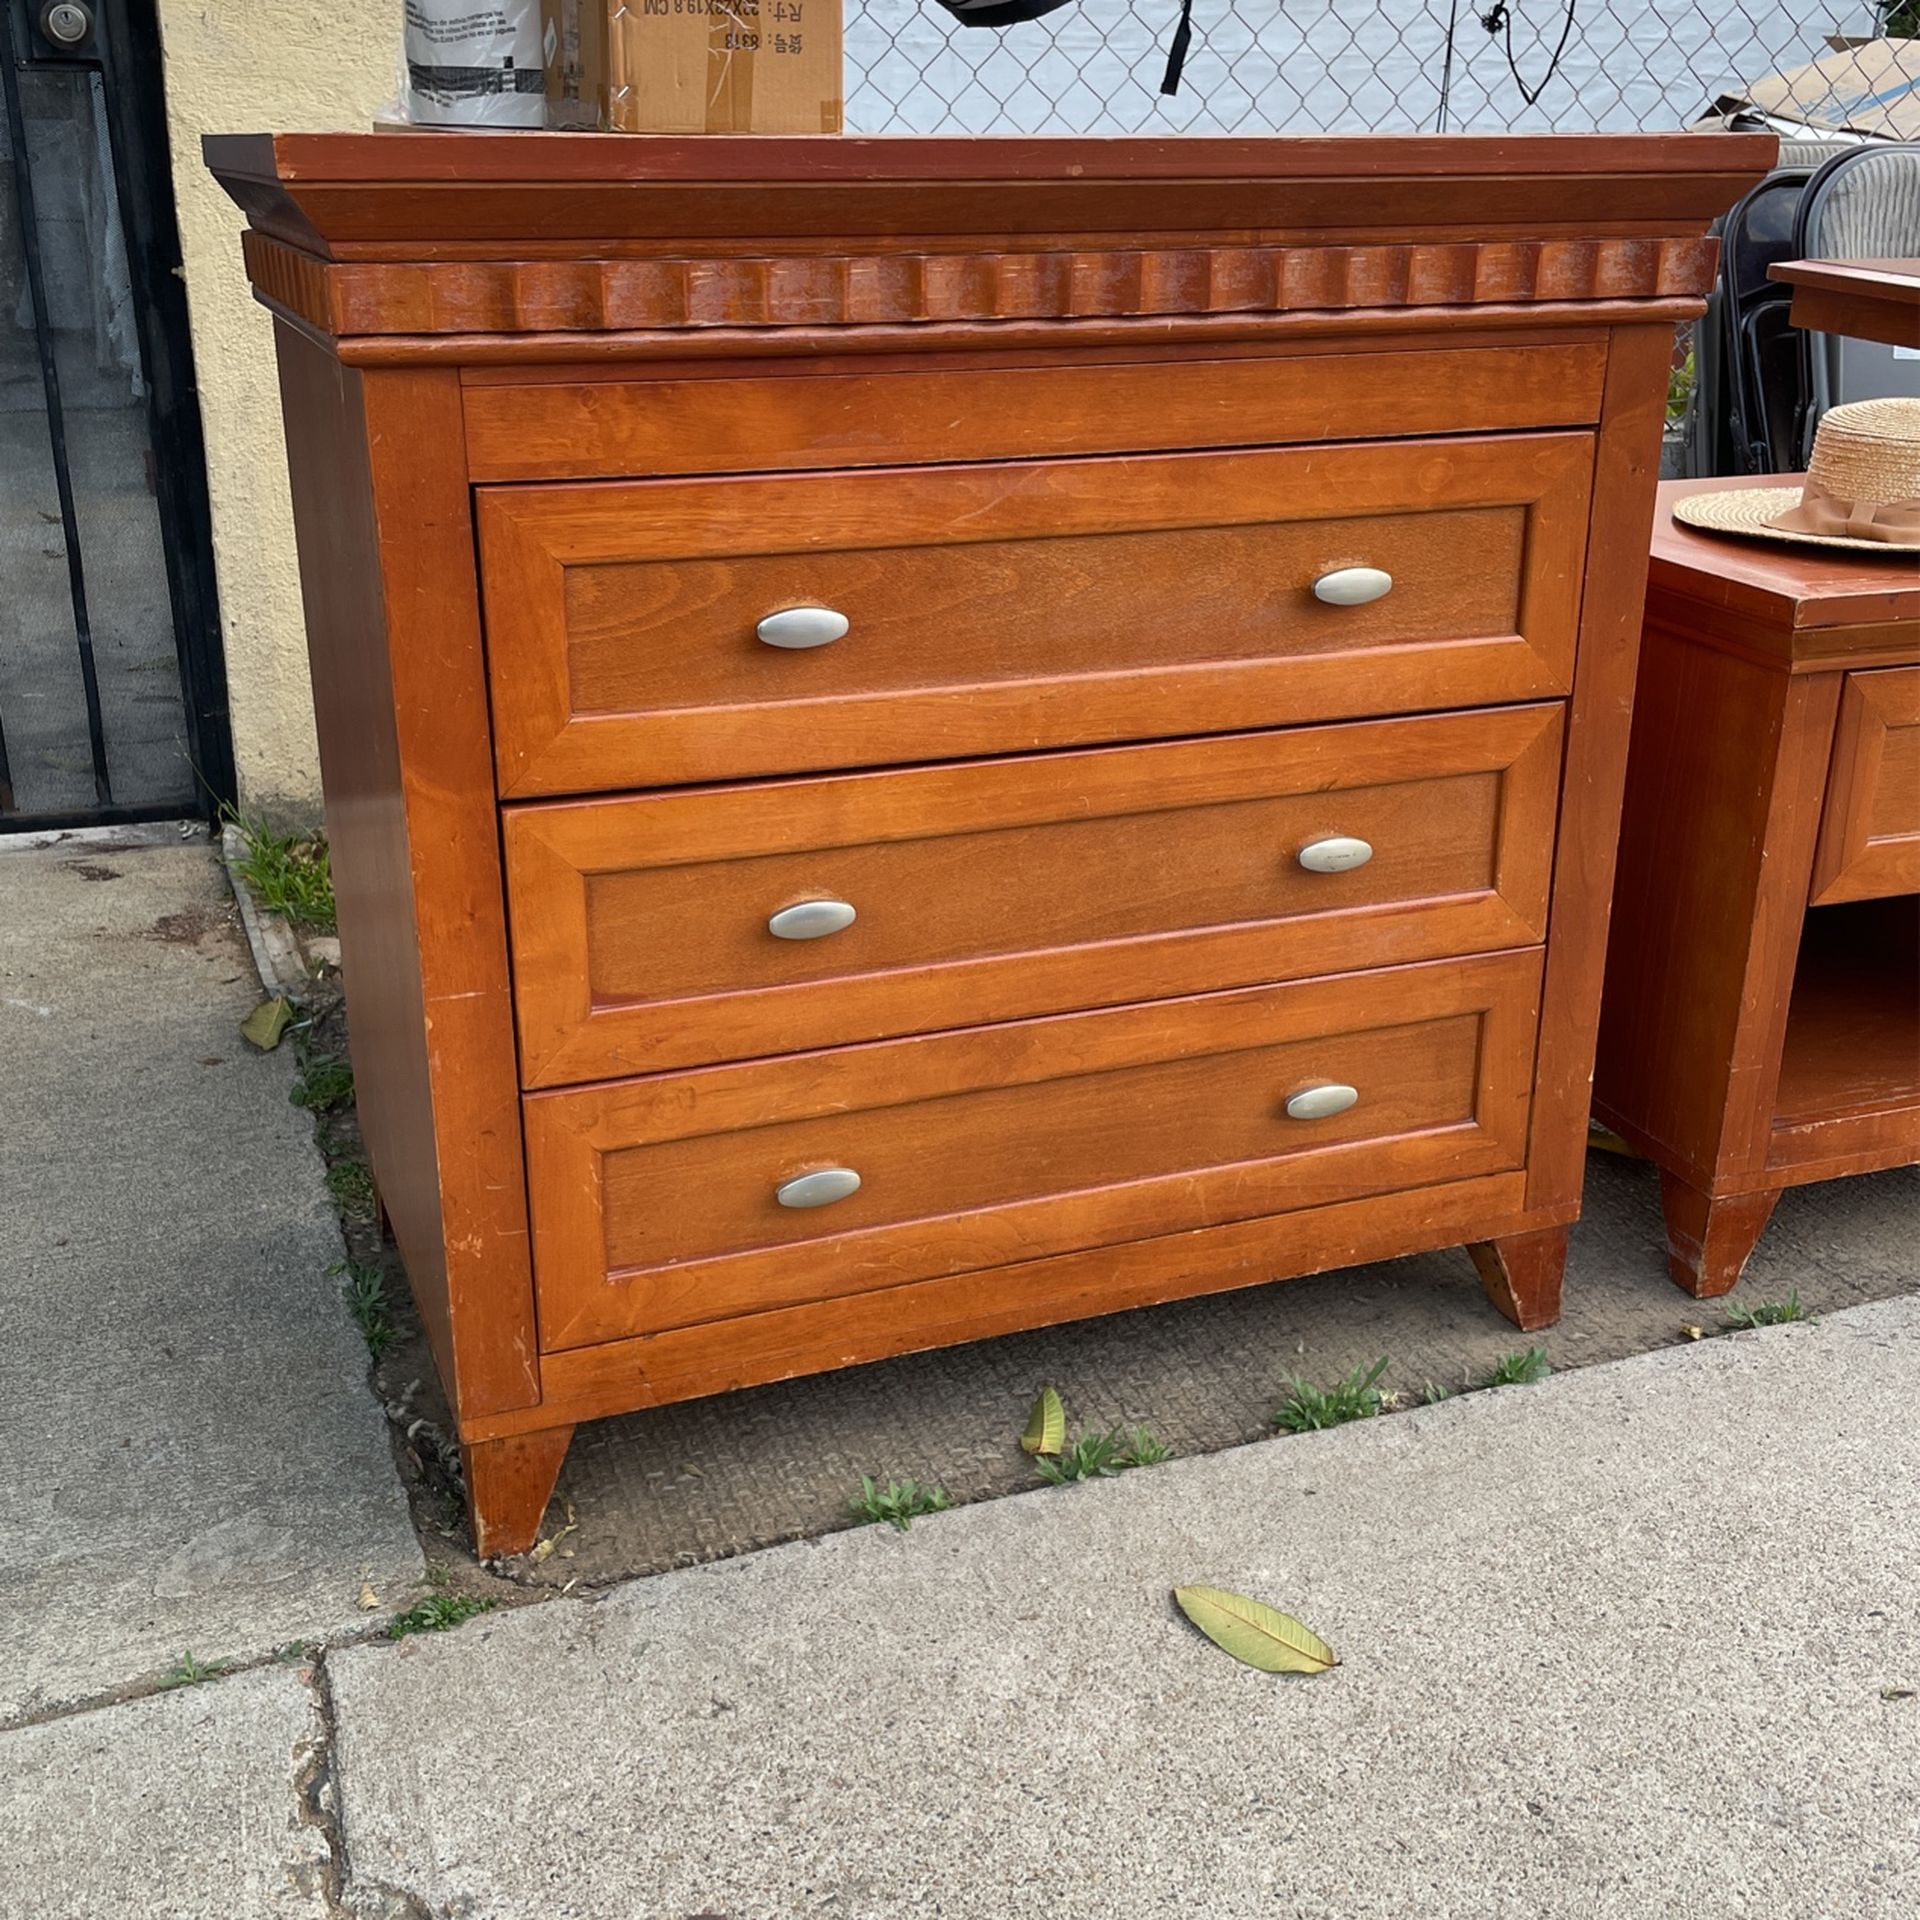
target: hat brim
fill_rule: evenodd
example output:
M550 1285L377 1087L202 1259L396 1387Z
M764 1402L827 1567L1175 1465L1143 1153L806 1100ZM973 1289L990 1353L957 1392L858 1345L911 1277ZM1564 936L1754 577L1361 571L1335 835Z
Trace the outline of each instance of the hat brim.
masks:
M1916 554L1916 549L1884 541L1785 530L1767 525L1766 521L1799 505L1803 496L1800 488L1754 488L1683 495L1671 503L1672 518L1698 530L1820 548L1840 548L1875 554L1887 560Z

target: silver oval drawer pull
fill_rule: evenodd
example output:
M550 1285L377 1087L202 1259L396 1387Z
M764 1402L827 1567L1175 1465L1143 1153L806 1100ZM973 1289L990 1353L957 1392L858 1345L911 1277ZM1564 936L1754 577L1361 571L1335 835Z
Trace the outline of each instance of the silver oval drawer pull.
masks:
M781 1206L794 1209L810 1209L830 1204L856 1193L862 1184L860 1175L851 1168L828 1168L800 1175L786 1181L775 1189L775 1198Z
M1363 866L1373 857L1371 844L1357 836L1325 836L1301 847L1297 856L1299 865L1308 871L1320 873L1341 873Z
M1356 606L1368 604L1385 596L1393 586L1392 576L1386 571L1369 567L1350 567L1329 572L1313 582L1313 594L1324 603L1340 606Z
M827 897L793 904L772 914L767 921L768 931L777 938L794 941L814 940L843 930L857 919L856 909L849 903Z
M1355 1087L1339 1083L1323 1083L1303 1088L1286 1100L1285 1111L1289 1117L1300 1120L1314 1120L1331 1117L1347 1111L1355 1105L1359 1096Z
M760 641L774 647L791 650L809 649L836 641L848 632L850 623L846 616L830 608L803 605L768 614L757 623L756 634Z

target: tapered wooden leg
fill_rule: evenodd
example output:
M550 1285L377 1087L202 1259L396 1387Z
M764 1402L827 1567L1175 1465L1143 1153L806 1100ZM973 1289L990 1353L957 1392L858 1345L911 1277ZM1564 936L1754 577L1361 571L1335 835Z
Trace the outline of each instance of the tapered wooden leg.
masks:
M1565 1226L1503 1237L1470 1245L1469 1250L1490 1301L1506 1317L1525 1332L1550 1326L1560 1318L1564 1269L1568 1244L1568 1230Z
M1676 1284L1695 1297L1715 1297L1733 1290L1778 1200L1778 1190L1712 1197L1663 1170L1661 1184L1670 1273Z
M569 1425L462 1445L461 1451L467 1490L468 1507L476 1554L483 1559L525 1552L534 1545L574 1429Z

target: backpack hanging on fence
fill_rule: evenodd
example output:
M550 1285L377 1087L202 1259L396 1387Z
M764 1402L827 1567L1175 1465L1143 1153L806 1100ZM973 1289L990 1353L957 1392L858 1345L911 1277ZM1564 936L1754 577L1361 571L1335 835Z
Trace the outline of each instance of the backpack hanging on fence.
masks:
M1071 4L1073 0L936 0L962 25L981 28L1002 28L1036 19ZM1169 46L1167 66L1159 90L1164 95L1176 94L1192 38L1191 18L1192 0L1181 0L1179 21Z

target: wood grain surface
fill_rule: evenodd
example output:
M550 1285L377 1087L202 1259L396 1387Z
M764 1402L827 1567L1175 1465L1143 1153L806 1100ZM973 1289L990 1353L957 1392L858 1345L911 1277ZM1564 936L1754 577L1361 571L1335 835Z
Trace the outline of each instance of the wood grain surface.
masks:
M1538 952L1491 956L1032 1021L527 1097L526 1117L543 1342L552 1349L1020 1259L1509 1169L1522 1162L1539 971ZM776 1204L776 1186L815 1168L840 1166L861 1174L860 1191L829 1207L798 1211ZM1321 1081L1357 1088L1358 1102L1334 1118L1298 1121L1285 1112L1289 1097Z
M456 1417L528 1404L539 1396L504 917L477 589L461 442L458 380L451 373L356 373L285 328L279 331L280 372L359 1113L375 1178Z
M1400 961L1534 944L1543 939L1559 767L1560 708L1544 705L897 771L510 807L503 819L524 1082L543 1086ZM777 910L814 897L851 902L859 918L843 931L807 942L775 938L767 922ZM1373 857L1348 873L1309 872L1297 856L1310 841L1338 834L1366 839Z
M906 364L858 373L823 371L811 360L781 373L739 371L724 380L682 372L650 379L528 380L468 384L465 397L470 472L480 482L808 469L1270 444L1590 425L1598 416L1606 353L1602 338L1493 346L1397 346L1376 352L1326 351L1234 357L1196 353L1145 360L1064 364L1030 355L1024 366Z
M1920 893L1920 667L1848 673L1842 687L1829 781L1811 881L1811 903L1817 905L1876 896Z
M1592 441L1582 434L1548 434L1115 459L1062 460L771 477L484 489L477 497L502 793L517 797L1142 737L1558 694L1570 684ZM845 639L801 653L756 641L760 617L795 604L834 607L852 622ZM1394 590L1368 606L1324 606L1311 590L1322 574L1352 565L1386 569Z

